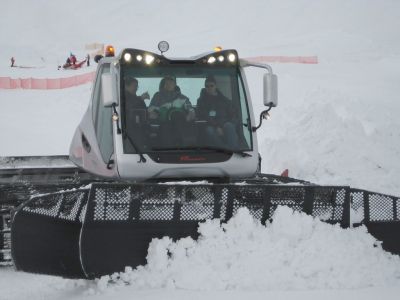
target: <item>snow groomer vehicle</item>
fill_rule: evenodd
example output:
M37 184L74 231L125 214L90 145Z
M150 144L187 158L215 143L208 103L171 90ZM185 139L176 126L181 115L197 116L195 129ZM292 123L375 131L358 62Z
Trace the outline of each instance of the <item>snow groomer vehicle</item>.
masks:
M124 49L118 56L108 55L99 59L89 107L76 131L71 144L69 158L80 170L73 186L57 186L58 191L34 195L22 203L14 212L11 224L11 251L13 262L17 270L76 278L94 278L146 263L147 248L151 239L166 236L176 239L188 236L197 237L198 223L208 219L217 218L226 223L240 207L247 207L253 216L266 224L278 205L287 205L298 211L303 211L326 222L347 227L354 225L350 218L352 210L362 216L358 222L365 225L376 238L382 241L385 249L399 254L400 198L342 186L321 186L283 176L269 175L260 172L260 159L257 141L257 130L272 107L277 105L277 77L270 66L241 59L236 50L220 50L185 58L171 58L164 55L168 48L166 41L159 44L160 54L138 49ZM258 118L254 117L252 102L245 72L252 67L263 70L263 101L266 108ZM208 94L218 96L221 107L207 98ZM135 88L127 93L133 81ZM87 175L92 179L80 180Z

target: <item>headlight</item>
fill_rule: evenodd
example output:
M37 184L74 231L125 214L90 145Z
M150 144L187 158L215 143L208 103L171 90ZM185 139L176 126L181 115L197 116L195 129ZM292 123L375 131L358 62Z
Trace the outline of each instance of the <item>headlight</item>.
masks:
M232 53L228 55L228 59L230 62L234 62L236 60L236 56Z
M141 62L143 59L142 54L141 56L140 54L136 56L137 61Z
M218 60L221 62L223 62L225 58L223 57L225 56L222 55L218 56Z
M125 53L124 55L124 59L126 62L130 62L132 58L131 54L129 53Z
M212 56L208 58L207 62L211 64L215 62L216 60L216 58Z
M151 64L154 60L155 59L154 56L150 55L151 54L146 54L145 56L145 60L146 64Z

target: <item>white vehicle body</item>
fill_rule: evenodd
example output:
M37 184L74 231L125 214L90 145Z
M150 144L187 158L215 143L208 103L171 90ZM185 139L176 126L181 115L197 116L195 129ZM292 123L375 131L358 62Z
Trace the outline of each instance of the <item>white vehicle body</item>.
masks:
M258 147L252 103L244 71L244 67L260 67L266 69L264 77L264 104L270 107L277 105L277 79L268 65L250 63L239 59L235 50L225 50L183 59L173 59L145 51L134 49L126 49L117 57L106 57L101 59L98 65L89 106L73 138L70 150L70 159L79 167L93 174L104 177L139 181L162 178L241 178L253 176L257 170L259 162ZM232 103L232 109L237 115L233 120L240 145L232 147L216 147L208 142L204 133L210 121L202 120L198 117L183 125L190 134L181 138L181 142L165 148L157 139L165 139L174 132L162 130L170 120L157 123L147 117L150 104L146 107L146 111L139 116L145 120L146 126L144 130L133 130L134 134L129 135L129 129L133 121L129 119L124 93L124 76L134 75L139 81L140 86L144 84L156 94L155 82L172 72L176 83L184 92L189 93L189 100L196 110L196 98L205 90L200 86L207 76L215 76L217 85ZM149 139L153 139L150 146L145 145ZM195 139L202 139L201 143Z

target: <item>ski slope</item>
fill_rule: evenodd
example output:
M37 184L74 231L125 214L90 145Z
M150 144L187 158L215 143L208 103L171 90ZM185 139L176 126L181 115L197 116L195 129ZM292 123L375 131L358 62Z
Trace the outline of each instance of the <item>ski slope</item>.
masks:
M288 167L291 176L323 184L343 184L389 194L400 195L400 118L400 87L398 83L400 76L400 3L396 1L350 0L317 2L308 0L228 1L195 0L143 1L76 1L18 0L0 3L0 25L3 29L0 38L0 77L25 78L60 78L93 71L95 66L76 71L57 70L71 51L79 58L86 56L85 44L96 42L114 45L119 52L124 46L155 51L159 40L166 40L171 44L166 56L177 57L191 56L211 50L218 45L226 49L235 47L241 57L268 55L318 56L319 64L315 65L271 63L272 68L279 78L279 106L271 111L271 117L259 131L259 142L263 158L262 167L264 172L278 174ZM17 273L7 269L0 269L0 291L0 299L53 299L119 299L140 298L146 299L171 298L178 299L197 298L240 299L247 297L258 299L272 297L279 299L316 299L393 298L400 290L400 285L387 280L356 286L289 288L286 284L274 289L249 284L247 288L237 285L227 290L199 288L194 290L187 286L124 287L99 289L98 284ZM0 90L0 156L67 154L74 130L87 106L92 87L88 84L64 90ZM254 71L247 74L256 115L263 111L261 73ZM240 275L241 270L232 271L227 269L223 272L230 279ZM17 64L36 68L9 68L12 55ZM345 244L330 244L332 249L347 252ZM309 248L317 249L318 242L302 239ZM303 254L312 255L306 251L292 253L294 259L301 259ZM228 257L233 257L234 249L225 249ZM320 282L329 281L329 276L324 274ZM307 278L312 281L317 279L311 272ZM312 222L305 218L299 226ZM368 239L366 233L359 233L362 238ZM284 250L290 250L292 246L288 244Z

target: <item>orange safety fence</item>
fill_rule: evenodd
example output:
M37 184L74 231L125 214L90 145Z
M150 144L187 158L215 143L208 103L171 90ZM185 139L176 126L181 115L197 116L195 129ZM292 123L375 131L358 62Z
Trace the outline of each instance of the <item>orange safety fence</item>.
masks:
M42 79L32 78L18 78L14 79L9 77L0 77L0 89L61 89L68 88L88 83L93 81L95 76L95 72L87 73L64 78L46 78ZM290 63L313 64L318 64L318 56L258 56L256 57L248 57L243 59L253 62L278 63Z
M256 57L252 57L244 58L247 60L252 62L256 62L283 63L291 63L312 64L318 64L318 56L258 56Z
M88 73L62 78L45 78L41 79L35 78L20 78L0 77L0 89L61 89L68 88L88 83L93 81L95 76L95 72Z

